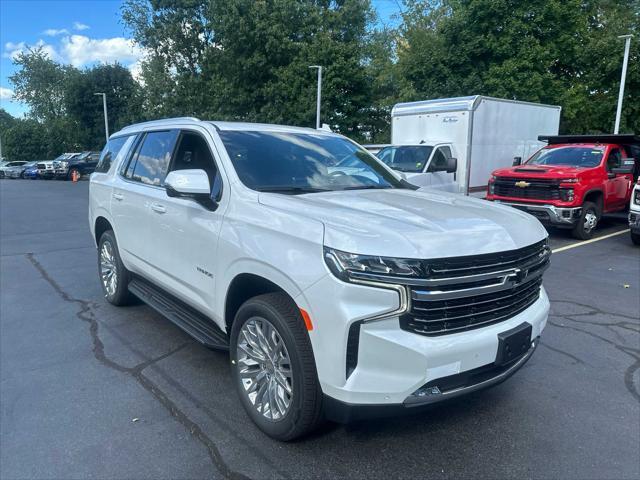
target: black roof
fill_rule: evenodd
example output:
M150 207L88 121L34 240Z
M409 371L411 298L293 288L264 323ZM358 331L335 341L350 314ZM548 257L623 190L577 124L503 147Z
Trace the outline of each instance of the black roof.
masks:
M554 135L556 136L543 135L539 136L537 140L546 142L550 145L554 144L577 143L596 143L607 144L611 143L615 144L634 145L640 145L640 135L630 134L596 134L592 135Z

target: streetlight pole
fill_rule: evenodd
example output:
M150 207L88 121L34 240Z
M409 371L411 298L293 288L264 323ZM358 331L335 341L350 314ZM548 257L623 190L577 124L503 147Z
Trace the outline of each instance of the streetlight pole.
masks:
M618 134L619 130L622 108L623 99L626 77L631 38L634 36L629 34L627 35L622 35L617 37L621 39L625 39L625 46L623 63L621 77L617 108L614 130L614 134Z
M317 65L313 65L308 68L314 68L318 70L317 89L317 97L316 120L316 129L320 129L321 125L320 121L321 101L322 77L322 66Z
M107 111L106 94L104 93L94 93L94 95L98 96L102 96L103 104L104 121L105 127L105 132L106 140L108 143L109 137L109 131L108 120Z

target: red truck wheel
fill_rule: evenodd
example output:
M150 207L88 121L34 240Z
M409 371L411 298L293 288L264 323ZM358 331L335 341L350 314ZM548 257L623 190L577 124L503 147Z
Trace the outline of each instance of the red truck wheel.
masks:
M582 207L582 211L580 217L577 222L572 231L574 237L581 240L587 240L592 238L597 224L600 217L600 213L597 205L592 202L585 202Z

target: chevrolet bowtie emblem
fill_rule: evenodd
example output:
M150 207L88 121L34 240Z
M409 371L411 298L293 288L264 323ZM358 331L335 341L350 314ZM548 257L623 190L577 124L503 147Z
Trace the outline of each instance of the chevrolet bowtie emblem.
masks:
M515 183L515 186L522 188L526 188L526 187L530 186L530 183L525 181L519 181Z

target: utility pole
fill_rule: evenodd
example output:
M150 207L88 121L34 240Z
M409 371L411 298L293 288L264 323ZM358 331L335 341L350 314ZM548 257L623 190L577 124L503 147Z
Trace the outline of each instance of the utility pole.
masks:
M108 120L107 111L106 94L104 93L94 93L94 95L98 96L102 96L104 117L105 131L106 140L108 143L109 137L109 131Z
M317 97L316 120L316 130L321 128L320 118L321 106L321 101L322 79L322 66L317 65L313 65L308 68L314 68L318 70L317 83Z
M614 134L618 134L619 130L624 92L630 46L631 39L634 35L628 34L619 36L617 37L621 39L625 39L625 46L621 78L618 100L616 116L614 130Z

